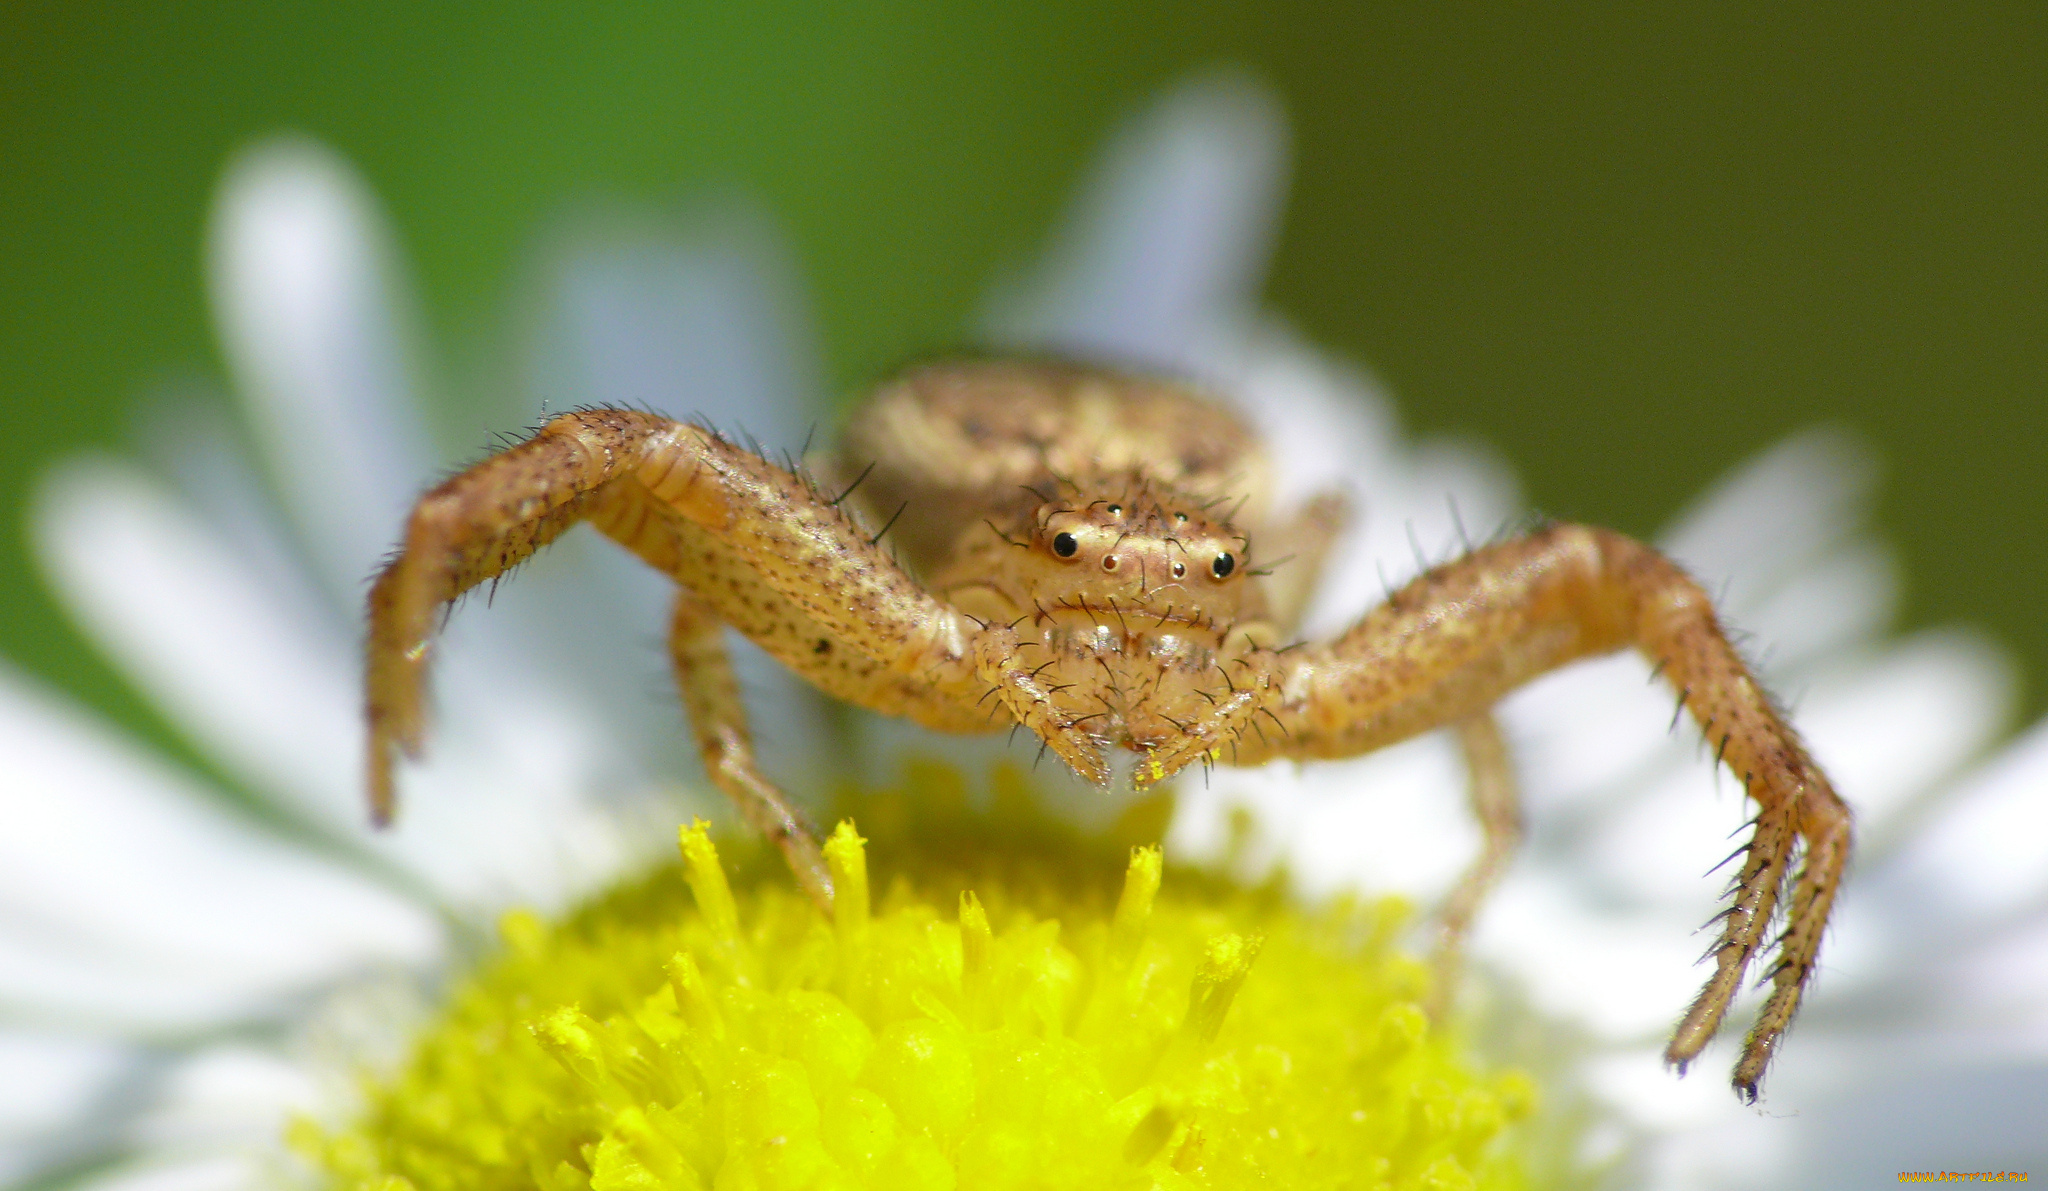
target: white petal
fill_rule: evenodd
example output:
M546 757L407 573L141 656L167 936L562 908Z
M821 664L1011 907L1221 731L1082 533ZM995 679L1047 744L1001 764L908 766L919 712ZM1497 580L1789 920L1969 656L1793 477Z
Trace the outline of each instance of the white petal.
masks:
M1743 607L1722 609L1724 623L1739 633L1738 642L1763 676L1775 685L1827 655L1879 637L1892 624L1898 603L1901 573L1895 551L1866 539L1850 543L1811 560L1770 591L1756 591Z
M83 1155L101 1139L93 1125L105 1103L118 1096L118 1082L139 1058L133 1049L108 1039L6 1029L0 1031L0 1185L12 1185L36 1171Z
M142 471L162 478L183 504L189 504L191 519L208 527L209 534L229 544L256 587L306 625L318 625L337 642L352 639L364 596L360 583L343 606L310 574L291 528L247 453L231 411L216 400L173 391L150 399L142 414Z
M1965 629L1932 630L1904 639L1867 664L1840 665L1817 679L1799 701L1794 715L1815 756L1859 817L1859 833L1867 846L1882 841L1893 817L1940 779L1950 777L1996 737L2006 723L2017 689L2011 661L1995 646Z
M352 645L319 607L292 601L287 591L262 584L231 546L194 519L181 503L130 466L90 457L63 464L44 480L33 525L43 567L84 627L173 721L239 778L331 832L352 832L361 821L357 678Z
M1850 539L1864 523L1876 473L1871 456L1858 440L1834 428L1823 427L1795 434L1748 462L1709 488L1659 536L1664 550L1687 567L1738 620L1766 596L1818 558Z
M413 393L389 242L368 191L345 162L321 145L301 138L257 144L235 160L221 183L210 231L208 266L213 306L236 383L271 462L271 474L321 566L328 588L349 605L359 598L360 584L389 546L429 462L410 404Z
M2043 719L1963 783L1947 801L1947 809L1903 853L1898 866L1899 878L1941 896L1940 912L1985 920L2042 904L2048 897L2048 784L2048 721Z
M1688 932L1718 907L1714 899L1726 881L1725 869L1714 869L1736 845L1750 810L1739 782L1718 771L1703 748L1695 748L1671 766L1633 786L1625 800L1580 825L1577 845L1564 867L1600 894L1638 908L1661 907L1673 913L1672 926Z
M1652 677L1650 664L1631 651L1575 663L1513 692L1498 707L1514 751L1526 807L1535 825L1565 814L1600 817L1675 769L1696 769L1707 775L1695 732L1673 731L1674 697Z
M1201 77L1166 95L1113 136L1079 202L1058 234L1044 262L1022 283L999 291L984 322L993 340L1008 346L1055 350L1178 371L1210 375L1218 364L1219 323L1236 316L1257 293L1277 222L1287 166L1287 134L1283 114L1269 93L1236 74Z
M557 906L620 863L618 827L588 802L600 794L619 795L616 741L600 718L522 675L519 660L480 656L467 638L492 629L488 615L459 616L449 634L442 686L455 714L439 725L425 765L408 768L409 805L395 830L373 835L366 827L361 798L361 726L355 652L315 609L292 607L282 592L260 584L234 550L192 519L177 501L134 471L106 461L80 461L52 475L39 506L38 539L47 567L88 628L164 710L238 777L350 847L372 849L424 878L444 898L481 911L510 898Z
M574 235L549 268L549 310L541 329L536 385L559 408L589 403L648 408L678 419L701 417L717 427L755 439L772 451L796 451L818 411L821 388L815 347L808 334L796 268L766 219L748 208L710 212L679 236L652 220L613 217Z
M1817 757L1859 815L1866 846L1880 838L1890 816L1963 764L1995 731L2012 688L2001 658L1972 638L1953 633L1927 633L1860 665L1838 668L1806 692L1797 716ZM1600 881L1610 895L1667 905L1684 918L1705 918L1704 899L1720 882L1703 882L1701 874L1725 857L1751 810L1738 782L1714 764L1690 725L1679 728L1684 747L1659 749L1664 765L1629 777L1626 790L1589 806L1577 846L1584 854L1571 866L1582 878ZM1662 693L1637 685L1637 698L1662 711ZM1589 741L1603 723L1596 718L1581 730ZM1549 776L1533 770L1532 786L1547 786ZM1556 723L1561 707L1552 712L1551 732L1569 730ZM1635 742L1615 740L1617 752ZM1629 736L1643 735L1639 721ZM1621 723L1645 718L1631 713Z
M0 674L0 754L9 757L5 832L0 843L0 999L42 1013L105 1019L124 1029L183 1029L274 1009L279 999L311 990L352 971L384 965L421 966L436 963L444 942L433 916L340 866L253 829L121 739L10 675Z
M1577 1023L1597 1037L1614 1043L1658 1038L1675 1021L1707 974L1695 964L1706 942L1675 926L1665 913L1625 913L1587 900L1566 873L1526 864L1512 871L1475 925L1470 948L1475 959L1513 976L1544 1015Z
M1841 1186L1871 1186L1895 1182L1900 1171L2036 1171L2048 1164L2048 1069L2041 1066L1991 1062L1969 1067L1954 1060L1914 1058L1888 1063L1834 1103L1803 1110L1797 1131L1799 1142L1797 1156L1768 1181L1746 1185L1806 1189L1834 1179Z
M220 193L209 259L216 306L240 391L272 459L273 472L339 606L353 615L366 578L397 535L405 512L429 472L423 437L412 413L402 288L372 198L344 162L317 144L295 139L256 146L231 167ZM516 801L520 792L573 801L587 795L590 781L635 770L634 734L592 733L543 693L564 687L518 644L540 638L539 619L521 618L522 592L494 615L467 626L445 652L440 678L459 719L486 721L479 734L496 742L552 733L577 758L574 783L552 792L515 782L497 816L529 847L545 847L551 832L547 811ZM334 830L360 830L356 661L351 631L336 654L343 663L307 669L293 693L313 699L279 699L300 740L229 730L230 717L244 729L258 720L232 683L216 683L210 727L230 758L262 776L254 784L283 794ZM402 838L379 845L465 901L509 879L515 887L558 865L462 846L462 837L423 834L416 823ZM253 678L252 667L211 666L213 679ZM606 773L580 767L596 755L623 760ZM510 697L470 701L460 693L475 687ZM535 771L537 781L561 779L565 771L554 764ZM464 650L465 639L485 640L491 648ZM214 576L232 573L209 561Z
M280 1185L279 1171L268 1169L260 1159L243 1153L228 1152L189 1157L149 1159L130 1164L76 1185L78 1191L267 1191Z
M1663 1191L1707 1191L1774 1186L1796 1157L1797 1120L1788 1120L1798 1109L1777 1110L1776 1105L1788 1101L1774 1084L1781 1078L1776 1071L1764 1107L1748 1109L1737 1108L1721 1069L1700 1069L1679 1081L1663 1069L1655 1051L1646 1050L1596 1065L1592 1081L1612 1107L1636 1119L1652 1122L1665 1135L1655 1139L1644 1159L1641 1186ZM1802 1186L1828 1185L1814 1171Z
M318 1082L313 1073L276 1052L246 1044L230 1043L206 1048L187 1057L163 1076L152 1105L129 1129L130 1141L143 1146L173 1148L200 1146L277 1148L292 1113L310 1113L323 1106Z
M1274 862L1284 862L1297 888L1308 898L1322 898L1343 889L1400 893L1426 905L1439 897L1478 850L1478 831L1464 805L1462 768L1446 737L1433 735L1364 757L1338 761L1278 762L1253 769L1218 768L1205 779L1198 776L1183 783L1167 843L1177 856L1210 862L1222 857L1231 841L1229 821L1237 807L1249 811L1259 829L1241 875L1254 880Z
M1854 1043L1861 1053L1855 1080L1822 1096L1796 1092L1813 1048L1794 1049L1773 1071L1774 1086L1758 1109L1724 1109L1695 1129L1663 1141L1656 1147L1652 1187L1736 1191L1797 1191L1817 1187L1858 1188L1897 1183L1901 1171L2029 1171L2048 1161L2048 1134L2040 1128L2048 1102L2048 1072L2039 1067L1922 1053L1868 1036Z
M1223 391L1257 432L1275 466L1276 502L1288 509L1323 491L1337 489L1356 494L1377 493L1397 483L1408 448L1390 400L1361 370L1314 349L1286 325L1271 320L1254 326L1251 349ZM1369 521L1378 517L1376 508L1354 510Z
M1727 1116L1733 1097L1721 1073L1702 1060L1681 1077L1664 1064L1661 1043L1654 1047L1636 1047L1607 1052L1587 1061L1584 1074L1593 1092L1613 1110L1636 1124L1661 1131L1697 1126Z
M1918 973L1940 996L1940 1024L1959 1035L1987 1040L1999 1058L2027 1057L2048 1066L2048 914L2037 909L2027 920L1990 938L1969 939L1971 946L1954 948ZM1969 931L1974 924L1964 919L1958 933Z

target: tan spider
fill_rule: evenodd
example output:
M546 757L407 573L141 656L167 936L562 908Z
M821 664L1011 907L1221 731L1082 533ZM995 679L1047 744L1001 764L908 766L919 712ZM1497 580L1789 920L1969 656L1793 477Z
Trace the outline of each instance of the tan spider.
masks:
M1136 753L1135 784L1162 782L1190 764L1352 756L1448 725L1463 744L1485 845L1442 912L1449 955L1520 836L1518 801L1492 705L1524 682L1575 659L1632 646L1650 657L1759 807L1714 947L1715 971L1678 1026L1665 1057L1682 1070L1712 1038L1772 920L1783 918L1771 994L1734 1070L1734 1087L1749 1101L1799 1001L1850 849L1850 814L1724 635L1706 594L1672 562L1635 540L1598 528L1554 524L1425 571L1332 642L1288 644L1327 549L1346 514L1341 497L1323 496L1290 521L1268 523L1268 463L1251 431L1227 411L1178 385L1050 362L976 361L920 367L881 389L854 414L836 464L850 490L831 492L700 427L633 410L595 409L557 416L529 440L473 466L423 496L409 519L402 549L372 588L367 666L370 795L380 823L394 810L393 748L420 752L428 642L445 605L473 586L501 575L578 521L588 521L678 583L669 642L684 702L709 773L822 903L832 894L813 831L759 771L719 626L730 624L830 696L948 733L1027 727L1083 779L1107 784L1114 746ZM1256 559L1290 557L1292 566L1255 571Z

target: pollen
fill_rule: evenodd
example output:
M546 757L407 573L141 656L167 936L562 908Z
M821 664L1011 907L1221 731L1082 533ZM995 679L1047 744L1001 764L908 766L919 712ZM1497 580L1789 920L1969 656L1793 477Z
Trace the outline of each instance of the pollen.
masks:
M1274 887L1249 888L1164 864L1159 851L995 826L940 831L882 801L868 804L872 842L843 820L824 848L838 895L825 916L749 844L718 846L702 821L681 829L679 862L612 891L554 925L517 911L501 922L502 948L461 988L397 1073L368 1081L358 1118L338 1128L296 1123L291 1140L333 1187L368 1191L887 1188L905 1191L1031 1188L1523 1188L1532 1081L1517 1072L1482 1072L1423 1012L1429 971L1396 946L1406 912L1398 902L1343 901L1307 912Z

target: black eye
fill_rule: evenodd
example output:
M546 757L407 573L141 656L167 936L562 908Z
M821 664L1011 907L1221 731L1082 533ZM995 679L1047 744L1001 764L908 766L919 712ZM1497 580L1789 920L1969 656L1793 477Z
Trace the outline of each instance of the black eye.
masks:
M1055 554L1061 557L1071 557L1077 552L1078 546L1077 540L1071 533L1061 532L1052 539L1052 548Z
M1222 553L1217 556L1212 563L1212 574L1218 579L1225 578L1233 572L1235 564L1233 556L1229 553Z

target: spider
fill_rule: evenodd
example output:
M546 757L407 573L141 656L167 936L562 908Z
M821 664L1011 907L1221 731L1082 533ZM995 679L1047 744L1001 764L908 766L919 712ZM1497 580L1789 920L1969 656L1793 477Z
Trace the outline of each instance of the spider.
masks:
M1342 497L1325 494L1288 519L1269 520L1267 460L1250 429L1219 404L1180 384L1049 360L973 360L923 365L880 387L852 416L836 464L780 466L706 428L635 410L599 408L565 414L423 495L370 595L367 658L368 779L374 819L387 823L395 807L394 752L420 753L429 640L451 600L514 567L578 521L587 521L678 583L667 640L688 716L710 777L782 852L805 890L828 905L832 886L813 829L759 770L720 627L729 624L831 697L952 734L1025 727L1084 780L1107 785L1111 749L1130 750L1136 787L1165 781L1189 765L1353 756L1447 726L1463 747L1484 844L1441 912L1448 954L1505 868L1521 832L1516 792L1493 704L1521 684L1574 660L1633 646L1650 659L1758 806L1712 949L1713 973L1677 1026L1664 1057L1681 1072L1715 1034L1754 956L1776 944L1771 992L1732 1072L1735 1091L1749 1102L1806 986L1851 845L1851 815L1726 636L1704 591L1668 558L1614 531L1559 523L1480 547L1420 574L1332 641L1300 644L1290 637L1346 512ZM829 494L814 476L831 470L855 477ZM1253 560L1284 555L1292 567L1255 569Z

